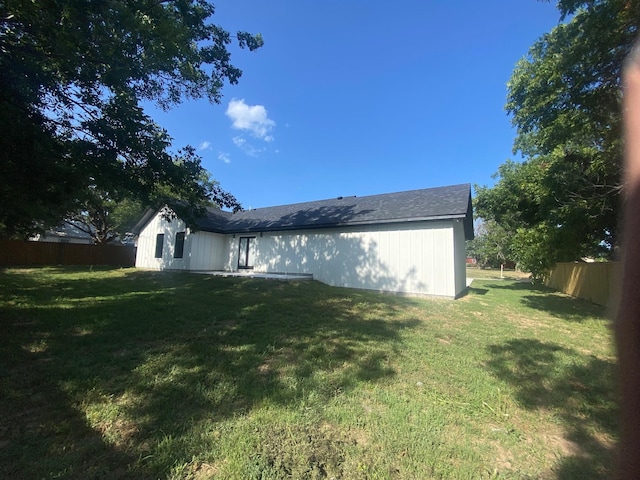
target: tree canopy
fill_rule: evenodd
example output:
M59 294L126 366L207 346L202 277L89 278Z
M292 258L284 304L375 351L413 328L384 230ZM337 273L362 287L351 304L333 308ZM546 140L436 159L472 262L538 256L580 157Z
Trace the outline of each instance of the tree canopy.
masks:
M487 220L493 220L513 234L513 253L523 268L540 276L557 261L571 261L586 256L611 256L618 241L618 219L621 207L623 145L621 120L622 66L636 38L640 21L640 0L560 0L558 4L561 23L534 43L527 56L518 62L508 84L507 110L517 131L513 152L522 154L524 162L509 161L501 166L497 174L498 181L493 188L477 187L476 214Z
M0 3L0 195L0 235L28 234L39 226L56 223L72 212L78 212L98 198L114 203L129 198L152 205L176 198L183 200L179 205L188 220L200 207L211 202L222 207L238 208L237 200L207 179L200 159L191 148L172 154L170 135L143 112L142 101L152 101L166 110L184 99L206 98L213 103L219 102L225 81L235 85L243 72L231 64L228 47L234 38L240 47L254 51L263 44L261 36L238 31L235 36L210 22L215 7L204 0L76 0L6 0Z
M502 227L494 221L479 222L476 226L474 239L467 241L466 247L468 256L475 258L478 266L483 267L499 268L502 265L512 263L511 244L511 235Z
M129 193L115 190L107 192L92 188L85 192L79 205L79 209L66 215L63 222L71 224L76 228L90 235L95 243L106 243L126 240L132 229L150 205L159 206L170 205L171 209L162 209L169 216L178 215L194 228L196 217L203 213L203 208L208 206L232 208L234 212L241 209L241 205L233 195L221 189L218 182L212 179L206 170L200 167L200 160L192 147L185 147L173 158L180 168L188 172L189 179L198 177L195 189L189 190L164 183L156 185L150 201L144 202ZM191 180L186 180L180 184L188 184ZM207 200L203 201L203 194Z

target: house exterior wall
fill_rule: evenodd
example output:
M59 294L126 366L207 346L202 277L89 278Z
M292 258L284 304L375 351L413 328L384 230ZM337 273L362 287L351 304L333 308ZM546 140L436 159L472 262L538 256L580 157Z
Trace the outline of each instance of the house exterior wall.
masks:
M200 232L190 232L185 241L185 249L184 253L185 257L189 256L189 267L191 271L222 270L225 268L225 260L228 256L227 250L228 246L227 236L220 234L198 231Z
M418 223L355 227L335 229L280 232L227 236L228 247L225 270L238 270L240 237L252 237L251 259L254 272L272 272L313 274L314 278L329 285L385 291L455 297L464 290L466 282L464 247L464 234L462 222L450 221L432 221Z
M335 286L404 293L456 297L466 289L465 240L463 222L455 220L418 222L412 223L284 232L267 232L255 234L222 234L189 231L183 221L175 219L169 222L157 214L139 234L136 261L136 267L157 270L239 270L240 238L251 238L243 243L245 247L243 262L247 261L253 272L313 274L314 279ZM174 258L176 236L177 232L186 232L183 258ZM155 258L157 234L164 234L162 258Z
M56 235L46 233L36 235L29 240L33 241L55 243L64 243L81 244L92 245L94 240L90 237L84 238L70 236Z
M155 217L150 221L141 232L138 239L136 258L136 267L155 270L162 270L166 269L177 270L185 270L189 269L189 258L187 254L189 250L189 241L190 234L185 236L184 254L183 258L174 258L176 235L179 232L187 232L185 223L179 219L172 219L170 222L162 218L159 212ZM155 258L157 234L164 234L164 240L161 258Z
M193 232L188 229L183 221L179 219L166 220L158 213L145 227L141 232L138 238L136 261L136 267L155 270L223 270L227 255L227 241L225 235L207 232ZM174 258L176 238L177 232L185 232L183 258ZM164 234L164 244L161 258L155 258L157 234Z

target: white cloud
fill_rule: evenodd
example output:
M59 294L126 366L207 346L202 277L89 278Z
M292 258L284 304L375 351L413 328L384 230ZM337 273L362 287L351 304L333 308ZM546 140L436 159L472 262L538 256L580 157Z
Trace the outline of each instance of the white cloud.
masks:
M204 141L199 145L198 150L202 151L203 150L211 150L211 143L208 141Z
M231 158L229 154L224 152L219 152L218 157L218 159L222 161L227 164L230 164L231 162Z
M259 148L254 146L254 145L249 144L245 144L242 148L243 151L248 155L254 157L256 157L266 151L266 147Z
M264 146L260 148L247 141L244 137L236 136L232 138L233 143L246 154L250 156L255 157L266 151L266 147Z
M276 125L274 121L268 118L268 113L264 106L260 105L255 105L251 106L246 104L244 99L232 99L229 103L226 114L232 121L232 127L236 129L250 132L255 137L270 143L274 138L270 133Z

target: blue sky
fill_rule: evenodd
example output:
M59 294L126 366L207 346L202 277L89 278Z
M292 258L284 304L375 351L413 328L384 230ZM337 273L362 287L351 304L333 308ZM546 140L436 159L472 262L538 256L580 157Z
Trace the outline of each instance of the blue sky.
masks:
M152 108L147 112L173 136L175 150L187 144L197 147L205 168L248 209L349 195L359 196L463 183L493 184L492 175L505 160L512 157L514 132L504 108L508 81L517 61L525 55L534 41L560 21L555 4L533 0L400 0L396 2L340 0L230 0L217 2L213 22L230 31L244 30L262 34L266 45L254 52L232 48L232 63L244 71L238 85L225 85L221 104L189 100L166 113Z

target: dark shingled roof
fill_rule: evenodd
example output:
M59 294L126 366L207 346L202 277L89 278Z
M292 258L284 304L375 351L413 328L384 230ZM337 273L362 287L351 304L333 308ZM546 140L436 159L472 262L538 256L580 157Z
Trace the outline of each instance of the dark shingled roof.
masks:
M470 188L469 184L458 185L360 197L341 197L324 200L255 209L236 213L227 212L210 208L205 216L197 221L199 228L204 231L220 233L242 233L338 227L345 226L382 224L444 219L463 219L465 224L465 235L467 239L473 238L473 224Z

